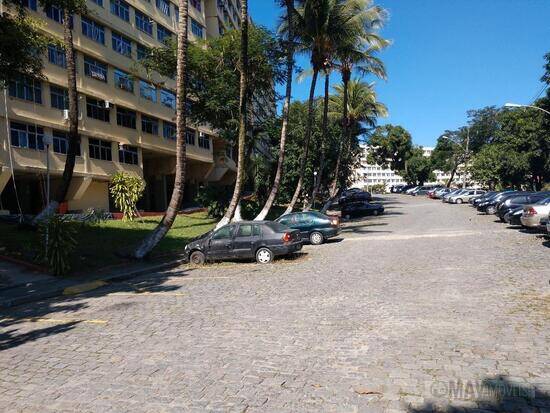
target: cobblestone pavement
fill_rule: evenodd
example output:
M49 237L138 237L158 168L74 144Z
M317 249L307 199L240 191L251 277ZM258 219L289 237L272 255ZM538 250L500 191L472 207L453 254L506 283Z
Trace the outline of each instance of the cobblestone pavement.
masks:
M444 205L437 201L396 195L384 197L387 215L355 222L346 227L341 241L304 249L304 254L293 260L281 260L267 267L254 264L220 264L198 269L183 268L108 286L89 294L20 307L3 316L0 329L0 411L158 412L203 411L345 412L420 411L467 411L550 412L550 249L535 235L510 229L464 205Z

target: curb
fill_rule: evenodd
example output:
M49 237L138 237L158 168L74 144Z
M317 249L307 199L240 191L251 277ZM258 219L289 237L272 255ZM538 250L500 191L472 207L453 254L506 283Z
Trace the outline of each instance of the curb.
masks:
M85 293L100 288L109 284L134 278L147 273L171 269L183 264L186 260L178 259L169 262L153 265L124 273L115 275L102 277L97 279L91 279L86 282L79 282L68 280L61 280L49 289L47 287L45 291L33 291L9 298L0 298L0 308L8 308L56 297L61 296L70 296Z

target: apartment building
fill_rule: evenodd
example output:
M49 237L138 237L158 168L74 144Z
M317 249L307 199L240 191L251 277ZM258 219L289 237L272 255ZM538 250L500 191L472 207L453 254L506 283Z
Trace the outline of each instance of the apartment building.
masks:
M77 86L79 97L79 126L81 142L68 199L68 210L92 208L111 209L108 190L109 178L118 171L131 172L144 178L148 185L140 207L150 211L164 211L171 194L175 169L175 80L157 75L148 78L139 63L149 48L160 46L168 39L176 36L179 14L177 4L167 0L88 0L88 14L72 16L74 42L77 56ZM48 48L44 66L45 81L34 81L23 78L9 85L7 99L0 98L0 209L18 212L17 198L24 212L34 213L46 204L45 189L46 170L49 162L52 191L59 184L67 151L67 81L64 51L53 42ZM206 125L189 125L186 135L187 148L186 199L191 200L199 185L208 182L227 184L234 180L236 168L229 146ZM189 0L189 40L214 37L240 25L240 0ZM59 40L63 39L62 11L52 6L43 10L35 0L25 0L30 16L42 20L46 33ZM44 135L54 142L48 148L44 143ZM12 167L15 178L15 187L12 178Z

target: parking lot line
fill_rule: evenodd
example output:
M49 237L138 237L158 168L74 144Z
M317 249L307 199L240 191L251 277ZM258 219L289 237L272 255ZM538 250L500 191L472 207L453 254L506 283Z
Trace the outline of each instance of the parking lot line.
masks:
M402 240L406 240L428 238L449 238L465 236L480 235L484 233L480 231L456 231L458 232L440 233L414 234L408 235L382 235L376 236L354 237L345 238L344 241L385 241Z

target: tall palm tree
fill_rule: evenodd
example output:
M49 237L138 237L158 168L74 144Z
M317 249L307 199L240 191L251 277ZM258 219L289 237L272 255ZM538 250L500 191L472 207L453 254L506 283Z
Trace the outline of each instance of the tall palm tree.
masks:
M367 83L357 79L349 80L348 85L340 84L335 87L335 94L330 96L329 107L329 116L334 119L340 119L345 104L347 108L346 113L347 124L346 129L347 134L343 143L343 147L336 162L341 164L343 159L347 159L353 142L353 137L363 132L365 126L372 127L376 124L377 118L387 116L387 109L385 105L377 101L377 97L372 84ZM322 212L326 211L332 202L332 197L323 205ZM341 179L339 169L337 170L338 175L333 178L337 183ZM338 164L338 169L342 166Z
M237 168L237 172L233 195L227 210L224 216L216 226L218 228L230 222L234 215L241 196L242 186L244 175L245 149L248 121L248 101L249 97L248 88L248 30L249 25L248 16L248 0L241 0L241 51L240 74L240 92L239 115L238 151Z
M76 13L82 13L86 11L85 3L81 0L55 0L41 2L41 5L46 6L51 5L59 7L63 10L63 41L65 52L66 67L68 86L68 124L69 128L68 137L68 149L61 184L55 194L53 200L47 200L47 204L43 211L36 216L33 222L35 224L56 212L60 204L65 201L67 196L73 175L76 160L76 156L80 142L80 136L78 130L78 96L76 80L76 68L75 53L72 29L72 15Z
M187 75L188 33L188 0L179 0L178 5L180 13L178 27L176 61L177 59L176 88L176 158L174 187L169 204L162 219L155 229L143 240L134 253L135 258L141 259L151 252L152 249L158 244L171 228L177 216L183 196L186 166L186 143L185 139L186 123Z
M292 21L292 16L294 12L294 0L279 0L279 3L286 6L286 35L287 39L286 50L287 54L286 59L286 85L285 98L282 113L282 123L279 153L277 168L272 188L264 206L254 220L263 220L269 212L275 200L280 186L285 155L285 149L289 117L289 113L291 98L294 63L294 33Z
M308 102L308 116L305 134L305 147L300 162L300 168L298 182L291 201L284 213L290 213L295 205L302 190L305 168L309 152L313 118L313 103L317 79L320 71L329 69L335 52L339 45L345 44L351 36L355 34L363 25L365 17L367 0L300 0L293 17L298 47L297 51L309 54L313 73Z

